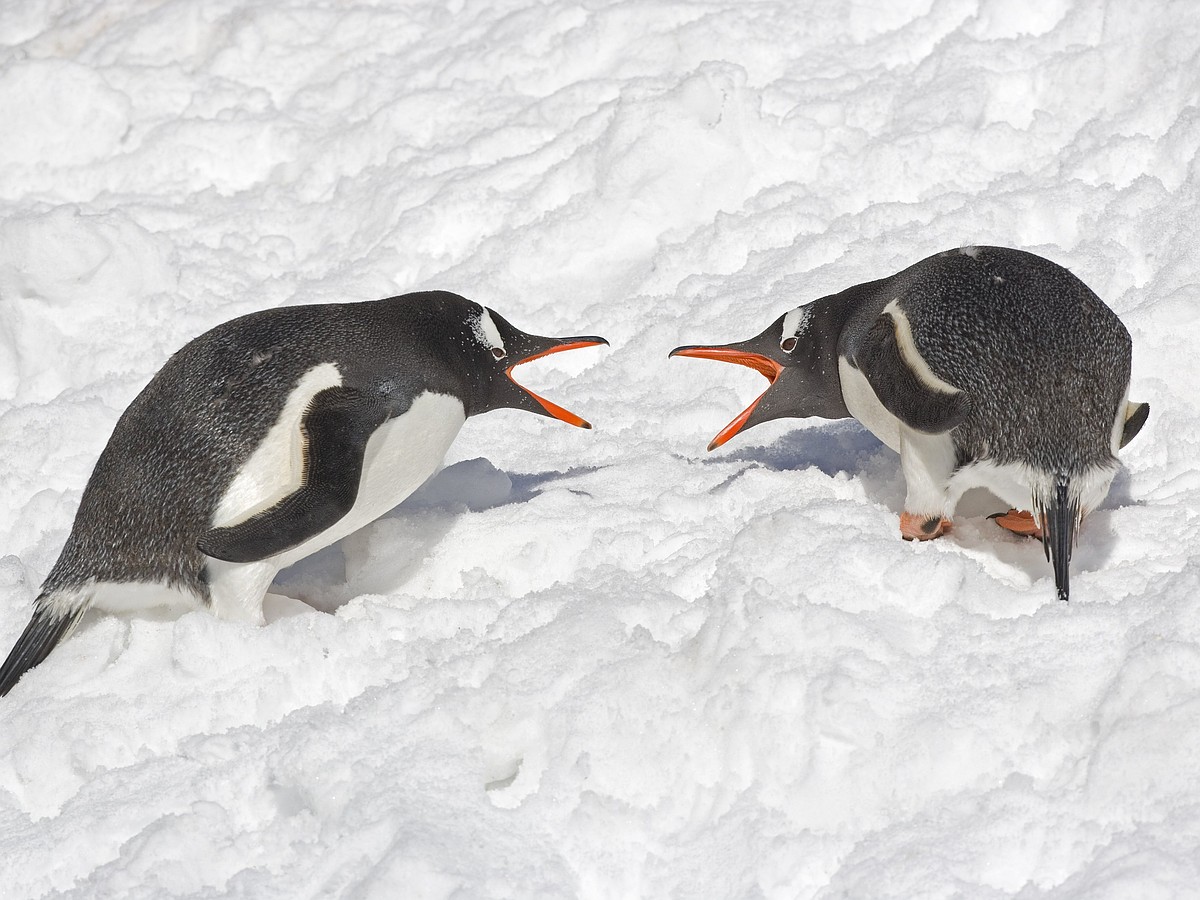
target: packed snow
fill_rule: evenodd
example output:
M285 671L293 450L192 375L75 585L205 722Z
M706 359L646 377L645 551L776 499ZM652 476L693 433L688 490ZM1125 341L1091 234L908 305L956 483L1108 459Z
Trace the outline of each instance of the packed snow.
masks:
M0 653L17 638L68 531L86 479L122 410L177 347L225 319L276 305L372 299L425 288L458 291L541 335L603 334L612 348L552 356L521 369L523 382L594 423L593 433L511 410L468 420L441 472L391 514L281 574L268 626L233 625L203 612L90 616L0 703L0 889L2 897L1163 898L1200 891L1200 411L1195 343L1200 336L1200 8L1188 2L1052 0L457 0L6 0L0 7L0 449ZM898 535L904 487L897 457L853 421L784 420L757 427L707 455L706 442L766 385L754 371L666 355L675 345L745 339L797 304L895 271L939 250L977 243L1022 247L1067 266L1119 313L1134 338L1133 399L1153 406L1105 505L1085 521L1074 560L1071 603L1058 603L1041 547L987 521L1002 506L980 490L966 496L948 537L914 546Z

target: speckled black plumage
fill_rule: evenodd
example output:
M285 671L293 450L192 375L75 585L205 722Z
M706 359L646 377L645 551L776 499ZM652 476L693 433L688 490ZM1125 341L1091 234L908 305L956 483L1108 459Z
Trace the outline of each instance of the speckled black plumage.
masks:
M1131 340L1121 321L1086 285L1066 269L1034 254L1007 248L979 247L940 253L873 284L869 298L858 297L839 342L839 353L855 364L867 345L865 339L884 307L895 298L910 323L914 344L933 373L968 395L971 405L952 433L960 465L981 458L1001 463L1029 463L1051 472L1073 475L1092 465L1112 463L1111 430L1130 378Z

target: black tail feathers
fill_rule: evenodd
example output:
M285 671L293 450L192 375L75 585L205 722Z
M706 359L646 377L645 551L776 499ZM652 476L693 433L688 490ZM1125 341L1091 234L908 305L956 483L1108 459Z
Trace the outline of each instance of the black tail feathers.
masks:
M1055 477L1051 490L1036 499L1037 511L1043 533L1043 545L1047 560L1052 563L1058 599L1069 601L1069 566L1081 513L1078 495L1072 496L1070 476L1060 474Z
M0 697L7 695L27 671L42 662L58 643L71 632L87 608L87 604L81 604L78 610L61 613L53 611L45 601L46 595L42 595L37 600L33 617L0 668Z

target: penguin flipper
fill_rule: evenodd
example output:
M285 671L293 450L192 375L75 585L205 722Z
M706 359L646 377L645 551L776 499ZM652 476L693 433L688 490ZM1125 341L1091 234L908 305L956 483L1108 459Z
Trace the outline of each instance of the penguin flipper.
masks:
M197 547L208 556L235 563L257 562L293 548L332 526L350 511L356 501L367 442L374 431L386 420L388 413L383 399L352 388L330 387L315 394L301 422L304 445L304 472L301 486L273 506L235 525L210 529L198 541Z
M1148 418L1150 407L1148 403L1126 402L1125 417L1119 445L1121 449L1126 446L1141 430Z
M966 418L971 406L970 396L937 376L931 370L914 345L908 320L893 300L870 327L861 342L853 360L885 408L902 422L915 430L929 434L945 433L958 425Z

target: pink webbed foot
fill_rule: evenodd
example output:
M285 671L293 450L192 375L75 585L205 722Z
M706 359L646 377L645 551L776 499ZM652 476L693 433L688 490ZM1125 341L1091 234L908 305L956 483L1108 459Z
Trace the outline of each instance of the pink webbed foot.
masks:
M925 517L903 511L900 517L900 528L902 536L905 540L913 540L924 541L934 539L950 531L951 527L951 520L940 516Z
M999 513L988 517L997 524L1009 531L1022 536L1027 536L1042 539L1043 534L1031 512L1011 509L1006 513Z

